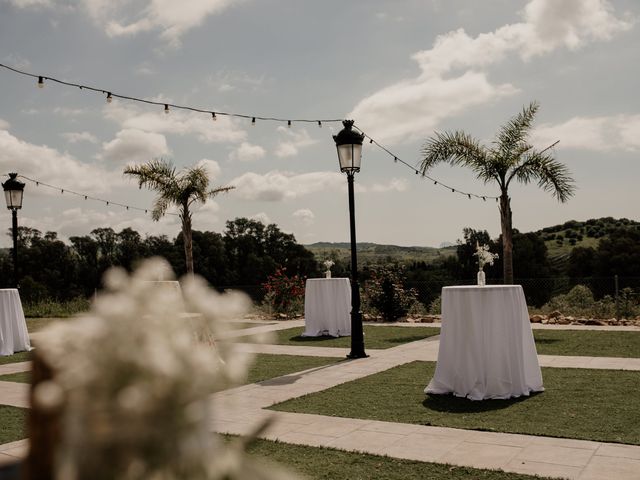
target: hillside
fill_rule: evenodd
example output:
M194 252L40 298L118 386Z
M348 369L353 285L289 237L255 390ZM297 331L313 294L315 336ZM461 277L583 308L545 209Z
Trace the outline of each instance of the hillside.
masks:
M620 219L615 219L611 217L605 217L596 219L590 219L586 221L579 221L571 220L559 225L547 227L535 232L543 238L550 258L563 257L567 257L575 246L585 247L591 247L596 248L602 238L608 238L609 234L616 229L623 228L640 229L640 222L624 218Z
M423 261L429 263L444 256L448 256L455 255L456 247L452 246L443 248L410 246L410 247L391 245L382 245L364 242L357 244L358 257L358 261L364 263L382 263L392 261L398 261L404 263L415 261ZM304 246L313 253L319 261L326 259L332 259L349 260L350 256L350 244L346 242L319 242Z
M629 228L640 229L640 222L624 218L615 220L612 216L584 221L571 220L562 224L546 227L535 232L545 241L550 261L560 268L567 260L573 248L578 246L596 248L602 238L607 238L611 232L618 228ZM385 245L364 242L357 244L359 262L366 263L382 263L392 261L398 261L404 263L415 261L423 261L431 264L435 259L456 255L456 245L441 248L429 247ZM305 245L316 257L320 261L329 258L337 258L343 260L348 260L350 256L350 244L346 242L339 243L325 242L318 242L310 245Z

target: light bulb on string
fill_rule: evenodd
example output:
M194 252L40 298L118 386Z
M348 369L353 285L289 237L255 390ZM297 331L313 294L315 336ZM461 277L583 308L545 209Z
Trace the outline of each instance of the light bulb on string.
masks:
M288 120L287 123L288 128L291 128L291 120Z
M322 128L322 122L320 121L318 121L318 127Z
M164 106L164 112L165 114L169 114L169 106L170 105L166 104Z
M37 85L39 88L43 88L44 86L44 80L42 76L39 76Z
M256 122L256 118L254 117L252 117L251 124L253 126L255 126Z
M215 112L212 112L212 121L215 121L213 122L217 121L217 117Z
M107 92L107 96L106 99L107 103L112 103L112 99L113 100L111 92Z

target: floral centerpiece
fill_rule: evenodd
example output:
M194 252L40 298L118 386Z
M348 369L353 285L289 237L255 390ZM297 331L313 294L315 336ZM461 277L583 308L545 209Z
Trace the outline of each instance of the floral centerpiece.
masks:
M490 252L488 245L479 245L476 241L476 251L473 256L477 256L479 269L477 276L477 284L480 286L484 286L486 282L485 274L483 270L485 264L493 265L494 261L498 258L498 254Z
M325 277L327 278L331 278L331 268L334 264L335 263L331 260L325 260L323 263L326 269L325 272Z

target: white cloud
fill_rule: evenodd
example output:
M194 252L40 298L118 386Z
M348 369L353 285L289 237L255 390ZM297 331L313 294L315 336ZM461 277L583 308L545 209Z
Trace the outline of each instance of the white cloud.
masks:
M265 76L263 75L255 77L245 72L235 71L221 71L212 76L207 79L207 84L222 93L233 91L256 91L261 89L265 81Z
M10 123L7 121L1 118L0 119L0 130L8 130L10 127Z
M90 191L94 193L106 192L110 190L110 186L122 180L119 173L105 170L101 167L81 162L67 153L61 153L54 149L43 145L35 145L22 140L12 135L8 131L0 129L0 171L4 172L15 171L32 179L78 191Z
M634 115L624 115L589 117L574 117L560 124L543 124L536 128L533 133L532 140L542 147L549 145L559 140L558 148L569 149L581 149L599 151L611 151L615 150L634 151L640 150L640 114Z
M264 225L268 225L272 223L271 220L268 215L264 212L260 212L248 217L252 220L258 221L264 224Z
M110 36L118 36L135 35L142 32L161 30L160 37L174 47L180 46L181 36L191 29L198 26L210 15L219 14L231 6L240 3L236 0L191 0L187 2L178 2L174 0L152 0L143 2L145 7L122 21L117 18L122 18L121 11L114 11L104 6L105 0L94 1L88 2L95 4L97 8L91 10L96 21L102 21L106 26L106 33Z
M208 174L210 180L213 180L219 176L221 172L221 169L217 161L209 159L203 159L196 163L196 167L204 166Z
M295 218L301 220L303 224L307 225L311 225L314 223L315 217L314 213L309 209L298 209L291 215Z
M370 186L363 186L364 192L383 193L392 191L401 192L406 191L408 187L408 182L404 179L393 178L387 183L376 183Z
M247 135L246 131L238 127L235 121L228 117L218 115L218 120L214 122L211 117L204 114L191 113L173 109L168 115L163 113L162 107L158 107L157 111L144 110L132 105L126 105L115 101L111 104L107 105L102 109L105 117L115 122L125 129L135 129L148 132L183 135L195 135L202 143L215 143L228 142L237 143L245 140Z
M120 164L128 164L142 162L146 162L154 158L161 157L170 153L166 140L164 135L133 129L125 129L118 132L113 140L103 143L103 151L100 157L108 161Z
M296 129L280 126L276 130L282 137L275 151L276 156L283 158L286 157L298 155L300 149L314 144L318 142L317 140L311 138L306 130L307 129Z
M402 80L368 96L359 102L349 115L371 135L388 142L419 138L435 128L442 119L455 115L473 106L493 101L518 92L517 87L508 83L496 85L490 83L483 69L500 62L510 53L516 53L524 60L562 48L576 49L592 41L609 39L616 33L627 30L632 27L631 22L614 17L608 0L531 0L524 9L523 22L506 25L471 38L462 28L439 36L431 49L417 52L412 57L421 70L417 77Z
M229 154L229 160L234 161L241 161L243 162L254 161L264 157L266 153L265 149L258 145L254 145L247 142L242 142L238 147Z
M54 1L50 0L8 0L10 4L11 4L19 8L32 8L49 7L53 6Z
M89 113L89 109L80 108L58 107L53 108L53 113L65 117L71 117L83 115Z
M98 141L96 136L86 131L81 132L67 132L60 135L71 144L75 144L81 142L97 143Z
M242 199L264 201L278 201L295 199L303 195L333 189L340 189L343 185L344 181L340 173L334 172L314 172L299 174L289 172L271 171L264 174L259 174L252 172L246 173L230 181L229 184L237 187L233 194Z

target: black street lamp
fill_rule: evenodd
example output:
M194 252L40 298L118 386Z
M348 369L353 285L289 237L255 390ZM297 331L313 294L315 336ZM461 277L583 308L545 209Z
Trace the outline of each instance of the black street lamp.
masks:
M17 180L16 181L17 173L9 173L10 178L2 184L4 191L7 208L12 211L12 223L13 245L13 262L14 284L17 289L18 283L18 266L17 243L18 226L17 219L17 210L22 207L23 193L25 184Z
M341 173L347 173L350 222L351 251L351 351L346 358L364 358L368 356L365 352L362 319L360 294L359 290L357 264L356 239L354 199L354 173L359 172L361 162L362 146L364 135L351 130L354 122L346 119L343 123L344 127L338 134L333 136L337 149Z

